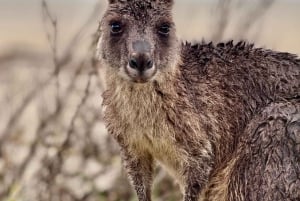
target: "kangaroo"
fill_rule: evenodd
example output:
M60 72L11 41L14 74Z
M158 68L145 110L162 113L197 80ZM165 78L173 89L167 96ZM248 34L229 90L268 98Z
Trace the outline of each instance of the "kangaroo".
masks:
M179 184L185 201L247 201L300 200L300 60L296 55L258 48L251 44L242 41L235 43L231 41L217 44L203 42L195 44L180 41L176 36L175 25L172 18L172 10L173 0L109 0L107 9L100 23L99 30L100 35L97 47L97 57L105 70L106 89L103 95L104 117L108 131L119 144L122 160L134 187L139 201L151 201L151 189L154 167L157 162L165 168Z

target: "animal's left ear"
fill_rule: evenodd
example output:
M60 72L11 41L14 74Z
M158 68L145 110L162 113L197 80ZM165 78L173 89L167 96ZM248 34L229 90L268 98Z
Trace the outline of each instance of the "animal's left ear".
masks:
M172 6L174 4L174 0L158 0L161 2L168 5Z

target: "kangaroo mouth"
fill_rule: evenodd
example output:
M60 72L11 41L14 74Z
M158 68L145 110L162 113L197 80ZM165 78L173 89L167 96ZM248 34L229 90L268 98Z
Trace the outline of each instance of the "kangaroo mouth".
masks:
M132 81L136 83L142 83L140 84L146 83L150 80L148 79L147 79L140 77L142 78L133 78Z

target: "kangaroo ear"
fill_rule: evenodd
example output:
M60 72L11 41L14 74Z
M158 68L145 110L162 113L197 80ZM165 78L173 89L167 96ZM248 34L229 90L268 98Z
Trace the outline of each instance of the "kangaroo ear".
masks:
M110 4L113 4L117 2L119 0L108 0L109 5Z
M167 5L173 6L172 5L174 4L174 0L160 0L161 2Z

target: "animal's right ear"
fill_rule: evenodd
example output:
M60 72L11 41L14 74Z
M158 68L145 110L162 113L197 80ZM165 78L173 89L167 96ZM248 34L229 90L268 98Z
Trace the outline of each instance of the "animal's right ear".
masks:
M109 5L110 4L113 4L117 2L117 0L108 0Z

